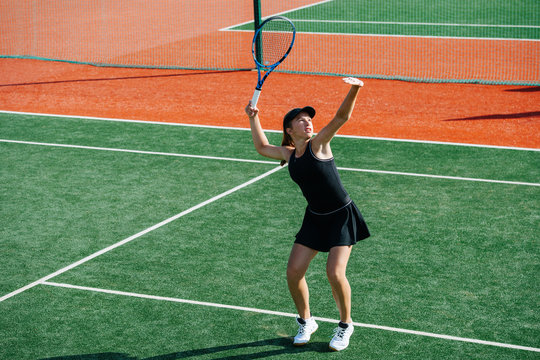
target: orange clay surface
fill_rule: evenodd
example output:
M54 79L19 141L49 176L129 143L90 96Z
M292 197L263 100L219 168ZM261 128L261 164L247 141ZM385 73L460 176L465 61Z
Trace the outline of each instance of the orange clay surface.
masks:
M11 111L84 116L237 127L245 128L250 126L243 108L251 98L257 77L254 71L232 72L110 68L34 60L0 59L0 110ZM365 85L360 94L351 120L341 129L340 134L403 139L424 140L532 148L540 148L540 87L455 84L432 84L397 81L364 79ZM280 130L283 115L292 107L310 105L316 108L315 131L331 119L349 88L338 77L307 75L295 75L274 73L266 80L258 105L263 128Z

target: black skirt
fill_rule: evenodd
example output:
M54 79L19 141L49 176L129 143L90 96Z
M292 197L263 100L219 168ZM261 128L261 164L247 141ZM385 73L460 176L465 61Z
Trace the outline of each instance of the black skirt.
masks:
M325 214L320 214L312 212L308 206L306 209L301 229L297 234L295 242L321 252L328 252L332 247L353 245L362 240L370 236L367 226L359 210L352 201L342 208L333 212Z

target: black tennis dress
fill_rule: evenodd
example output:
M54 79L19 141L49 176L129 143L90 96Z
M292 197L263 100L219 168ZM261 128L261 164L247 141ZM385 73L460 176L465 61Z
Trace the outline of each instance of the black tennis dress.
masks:
M307 148L301 157L296 158L296 151L290 156L288 169L291 177L300 187L308 203L301 228L297 234L295 242L321 252L327 252L335 246L353 245L371 235L360 212L344 188L335 165L333 158L324 160L318 158L313 154L310 141Z

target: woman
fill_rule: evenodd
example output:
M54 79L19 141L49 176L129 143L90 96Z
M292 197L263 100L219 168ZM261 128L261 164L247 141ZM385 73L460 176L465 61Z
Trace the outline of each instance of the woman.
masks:
M333 160L330 142L339 129L350 119L360 87L364 84L358 79L346 77L345 82L352 86L333 119L314 137L312 119L315 115L315 110L308 106L291 110L285 115L283 123L283 141L281 146L270 145L261 126L257 108L251 107L251 101L244 110L249 118L254 145L259 154L282 161L282 165L288 162L291 177L300 187L308 203L301 228L297 235L289 259L287 269L287 280L289 289L298 312L297 322L300 328L292 343L296 346L305 345L319 326L311 315L309 303L309 292L305 275L311 261L318 252L328 252L327 267L327 274L340 316L340 322L329 345L332 350L339 351L345 349L354 330L351 315L351 289L346 276L346 268L353 245L358 241L369 237L369 232L361 214L343 187Z

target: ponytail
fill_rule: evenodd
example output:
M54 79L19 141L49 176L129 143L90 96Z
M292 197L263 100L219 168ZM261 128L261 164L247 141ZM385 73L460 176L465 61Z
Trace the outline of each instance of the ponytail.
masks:
M294 147L294 143L291 137L286 131L286 129L284 129L283 132L283 137L282 141L281 146L290 146ZM287 163L287 160L281 160L280 165L283 166Z

